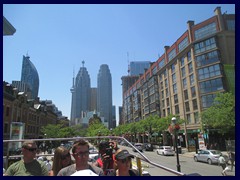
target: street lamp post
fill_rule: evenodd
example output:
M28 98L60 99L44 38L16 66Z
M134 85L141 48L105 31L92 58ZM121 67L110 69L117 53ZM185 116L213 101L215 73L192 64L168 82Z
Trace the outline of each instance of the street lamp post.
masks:
M181 172L181 167L179 161L179 154L177 144L177 130L178 129L174 128L174 134L175 148L176 152L177 164L177 171L180 172ZM175 128L176 122L176 118L174 117L170 120L172 120L172 124L174 125Z

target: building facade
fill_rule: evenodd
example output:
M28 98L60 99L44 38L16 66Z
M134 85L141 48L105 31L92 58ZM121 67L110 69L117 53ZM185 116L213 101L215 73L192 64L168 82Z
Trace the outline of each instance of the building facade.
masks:
M73 77L73 85L71 89L72 97L71 112L71 116L70 121L71 119L71 125L75 125L77 124L76 122L77 118L78 120L84 117L84 113L85 114L89 111L90 107L90 94L91 90L90 86L90 77L86 68L85 66L84 68L84 61L82 61L82 66L79 71L77 75L75 81Z
M107 64L102 64L99 71L97 81L97 111L100 112L100 116L103 116L104 118L104 122L108 124L108 128L112 128L113 127L112 120L112 79L111 75L110 70Z
M27 56L23 56L22 69L21 78L21 82L22 82L28 85L30 89L31 93L31 99L36 99L38 98L39 84L39 78L37 70L33 64L30 60L30 58L27 54Z
M199 115L203 110L211 106L215 97L218 92L234 91L235 84L233 78L235 78L235 14L221 14L221 7L216 7L214 16L198 24L194 24L194 21L187 21L187 30L177 40L173 45L164 47L164 52L155 63L152 63L150 68L142 75L139 78L128 90L124 92L123 99L123 118L125 123L135 122L145 118L150 115L157 115L160 117L165 117L171 114L178 116L188 122L181 127L180 134L185 141L183 143L190 146L194 138L197 138L197 134L201 131L201 127Z

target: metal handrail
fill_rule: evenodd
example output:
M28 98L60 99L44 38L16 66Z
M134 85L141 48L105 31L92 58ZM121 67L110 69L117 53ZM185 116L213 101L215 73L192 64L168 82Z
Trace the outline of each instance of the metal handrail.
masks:
M164 166L151 161L144 155L134 146L126 139L124 137L116 136L92 136L90 137L82 137L64 138L56 138L38 139L28 139L10 140L3 140L3 143L18 142L23 142L29 140L36 141L34 142L41 141L69 141L73 140L75 141L78 139L114 139L121 139L128 143L128 145L135 149L140 155L142 157L141 160L145 161L150 164L154 166L162 169L169 172L179 176L183 176L187 174L182 173ZM3 157L7 159L8 162L8 158L11 157L22 157L22 155L8 156L10 155L6 154L8 155ZM43 154L40 156L53 156L53 154Z

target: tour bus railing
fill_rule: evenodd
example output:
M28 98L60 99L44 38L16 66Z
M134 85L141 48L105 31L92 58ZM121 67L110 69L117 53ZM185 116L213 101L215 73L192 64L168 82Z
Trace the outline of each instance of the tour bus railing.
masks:
M56 138L38 139L21 139L7 140L3 140L3 143L7 143L7 147L10 147L9 146L8 144L12 142L23 142L28 140L32 140L36 142L41 141L75 141L82 138L87 140L90 139L96 139L100 141L100 139L120 139L126 142L127 142L128 145L136 150L142 158L139 158L142 160L154 166L169 172L176 175L180 176L184 176L185 174L169 168L165 166L161 165L151 161L144 155L133 145L126 139L124 137L116 136L92 136L90 137L81 137L63 138ZM6 164L8 164L8 159L11 157L18 158L23 156L21 155L9 155L9 149L7 148L7 155L2 157L6 159ZM53 154L42 154L40 155L36 155L39 156L53 156Z

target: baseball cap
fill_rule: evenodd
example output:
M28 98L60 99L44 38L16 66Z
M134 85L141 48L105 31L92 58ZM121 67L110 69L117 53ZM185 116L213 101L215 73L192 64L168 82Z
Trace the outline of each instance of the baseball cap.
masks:
M128 157L134 158L135 157L126 150L123 150L118 153L117 154L115 157L117 158L115 159L124 159Z

